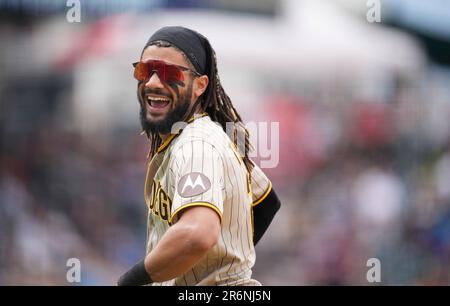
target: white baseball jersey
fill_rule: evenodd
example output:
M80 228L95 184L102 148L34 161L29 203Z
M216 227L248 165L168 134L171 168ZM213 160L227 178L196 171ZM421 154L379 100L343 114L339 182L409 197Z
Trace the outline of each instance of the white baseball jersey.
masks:
M218 242L192 269L172 280L151 285L261 285L258 281L251 278L253 266L255 262L255 253L253 241L253 221L252 206L260 203L270 191L272 185L260 168L255 165L250 185L245 164L227 135L219 125L213 122L206 113L201 117L189 122L179 133L173 134L162 144L149 164L145 186L144 195L148 208L147 254L152 251L172 224L174 217L183 209L194 206L203 206L211 208L219 215L221 222L221 230Z

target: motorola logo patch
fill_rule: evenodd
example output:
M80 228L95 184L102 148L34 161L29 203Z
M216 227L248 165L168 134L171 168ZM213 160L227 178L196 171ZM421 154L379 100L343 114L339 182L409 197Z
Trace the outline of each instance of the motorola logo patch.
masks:
M199 172L191 172L181 177L178 183L177 189L180 196L183 197L192 197L203 193L210 189L211 183L209 179L203 174Z

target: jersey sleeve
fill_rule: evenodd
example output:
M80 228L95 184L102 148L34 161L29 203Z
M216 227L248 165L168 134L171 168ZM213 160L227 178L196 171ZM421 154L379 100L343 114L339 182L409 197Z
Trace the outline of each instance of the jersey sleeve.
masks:
M255 163L251 173L251 181L252 199L253 203L252 206L255 206L259 204L264 200L270 192L272 188L272 183L267 177L261 169Z
M173 158L172 166L176 171L171 172L174 177L175 187L172 203L171 214L169 220L169 224L173 224L174 218L181 211L186 208L194 206L204 206L213 209L219 216L222 222L224 194L224 166L222 157L216 148L209 143L203 140L195 140L182 144Z

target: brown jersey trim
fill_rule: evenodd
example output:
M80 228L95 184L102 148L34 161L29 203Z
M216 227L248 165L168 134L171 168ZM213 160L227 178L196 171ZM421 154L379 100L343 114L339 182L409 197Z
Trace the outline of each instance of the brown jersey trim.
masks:
M208 207L212 209L219 215L220 220L221 224L223 219L222 214L218 208L214 205L208 202L190 202L192 203L185 204L180 207L176 209L170 217L168 222L169 222L170 225L172 225L173 218L182 210L189 207L198 206L203 206Z
M163 151L168 147L175 137L179 135L180 134L171 134L160 146L157 151L157 153L161 153Z
M269 185L267 189L263 195L264 196L262 196L257 200L252 203L252 207L254 207L261 203L269 194L272 188L272 184L270 180L269 183Z

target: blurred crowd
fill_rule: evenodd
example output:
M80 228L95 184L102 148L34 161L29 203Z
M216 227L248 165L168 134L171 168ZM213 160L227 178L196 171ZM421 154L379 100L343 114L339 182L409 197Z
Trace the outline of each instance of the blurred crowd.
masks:
M295 100L269 103L269 112L280 108L286 111L279 117L281 128L281 153L279 168L267 170L282 197L283 209L267 237L257 249L259 257L256 266L256 274L271 284L368 285L367 274L372 266L368 264L369 259L376 258L381 262L381 283L388 285L450 285L450 130L447 125L450 114L450 104L429 102L425 107L416 97L400 98L389 103L351 101L346 107L303 103ZM415 91L409 87L406 92Z
M266 170L282 200L282 208L268 232L258 246L254 276L266 284L366 284L367 260L374 257L380 259L383 284L448 284L450 272L450 129L441 130L449 123L450 107L449 103L431 102L426 105L399 97L389 103L349 101L344 107L330 104L304 102L299 98L277 96L266 103L260 114L280 123L280 161L278 167ZM136 129L115 129L106 134L81 134L66 127L64 119L66 110L52 105L55 88L30 100L13 86L5 94L12 103L2 105L0 201L0 283L5 284L66 284L66 261L70 258L80 258L82 266L82 284L113 284L121 272L144 254L146 217L146 208L142 199L148 141L139 132L136 113ZM50 88L55 87L54 78L48 78Z
M146 140L136 131L121 132L113 131L108 137L92 135L88 137L66 129L63 123L59 125L60 113L48 110L45 106L48 100L36 97L33 101L20 101L7 106L5 114L21 127L10 131L2 124L2 137L0 193L0 247L0 284L66 284L67 259L78 258L82 264L82 284L113 284L123 269L144 255L146 216L146 208L142 199L144 178L146 166ZM32 112L24 111L28 102L37 108ZM27 127L23 120L32 123Z

